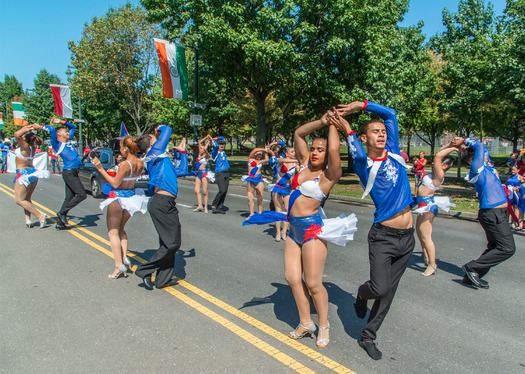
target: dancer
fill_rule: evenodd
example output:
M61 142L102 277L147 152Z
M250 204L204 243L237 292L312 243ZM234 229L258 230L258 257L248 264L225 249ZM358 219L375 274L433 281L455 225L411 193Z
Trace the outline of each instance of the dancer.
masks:
M415 188L415 193L417 196L417 191L418 187L420 184L421 179L425 173L425 165L426 167L428 161L425 157L425 153L422 151L420 152L419 153L419 157L414 157L413 162L414 166Z
M208 172L207 168L208 162L211 157L208 151L209 141L208 137L205 137L199 140L198 146L199 150L197 158L195 164L195 170L196 174L194 191L197 198L197 207L193 212L203 212L208 213ZM201 194L201 188L202 190L202 197ZM202 204L204 199L204 205Z
M262 166L268 162L268 148L254 148L250 153L248 159L248 175L242 176L242 182L246 183L247 189L247 194L249 210L249 216L254 215L254 204L255 194L257 197L257 209L258 213L262 213L264 187L264 183L267 182L262 175Z
M35 170L33 164L33 160L36 153L36 147L43 143L41 138L37 136L33 130L42 130L43 126L36 124L24 126L15 132L14 136L19 147L15 150L16 158L16 174L14 191L16 204L24 209L26 227L32 228L31 214L37 218L41 229L46 227L46 214L39 211L32 203L32 195L37 185L39 178L48 178L50 174L48 170Z
M355 101L346 105L339 105L338 114L345 116L358 111L363 110L373 113L383 119L384 123L379 120L373 120L365 124L362 128L361 140L367 145L367 154L348 122L338 115L334 116L334 123L342 130L346 132L351 155L354 161L354 169L365 189L362 198L370 194L376 208L373 223L368 235L370 271L370 280L362 284L359 288L354 306L358 318L365 318L367 311L367 300L375 300L371 311L358 343L374 361L381 359L382 353L377 347L375 341L380 327L390 308L400 280L406 268L415 244L412 214L410 207L413 200L409 180L405 170L405 162L399 154L398 125L395 110L369 101Z
M334 112L326 112L321 119L305 124L296 129L294 136L295 151L300 168L299 173L295 175L292 184L296 188L292 193L288 210L290 225L289 239L285 243L284 260L285 278L291 288L299 315L299 324L295 330L290 333L291 338L298 339L314 334L317 328L311 317L310 310L310 294L318 315L318 324L319 328L316 344L320 349L329 345L328 294L322 282L323 271L327 255L327 241L318 237L323 226L321 204L341 177L342 173L339 149L340 145L338 133L335 127L328 124L328 117ZM305 137L325 126L328 126L328 139L315 137L309 150Z
M214 139L208 133L207 137L212 141L213 148L212 153L212 158L215 164L215 180L218 186L218 192L212 203L212 213L217 214L225 214L224 207L224 203L227 193L229 185L229 170L230 166L224 149L225 145L225 140L223 136L219 136Z
M7 173L7 155L11 148L10 140L6 137L3 142L3 143L0 144L1 158L2 165L0 169L0 174L5 173Z
M108 183L103 185L102 190L109 197L99 205L102 210L107 206L107 219L108 235L114 260L114 271L107 277L111 279L117 279L121 276L127 277L126 270L126 265L131 271L131 262L127 256L128 242L127 234L125 230L125 226L130 217L139 210L144 215L147 211L147 207L148 199L145 195L143 189L135 188L135 183L142 173L144 169L144 164L142 160L136 157L139 150L137 143L139 141L130 136L124 136L120 142L120 154L125 161L121 162L117 172L116 176L112 177L106 171L98 158L94 157L92 163L101 175L105 178Z
M278 173L279 178L275 184L269 185L268 189L272 194L272 198L274 205L274 210L278 212L287 212L287 209L289 201L289 197L291 190L291 178L295 175L298 165L297 160L295 157L295 148L285 146L280 149L284 153L284 157L278 159ZM286 220L282 225L282 231L281 228L281 221L275 222L276 232L275 241L278 242L282 240L286 240L289 223Z
M61 230L68 229L67 222L67 215L71 209L87 198L86 192L79 177L79 168L82 164L77 149L70 140L74 137L76 126L66 120L62 120L55 118L51 120L51 124L61 124L66 125L57 128L47 125L43 127L50 135L50 142L57 155L60 155L63 161L63 165L62 176L65 183L65 198L63 204L57 213L57 218L56 229Z
M491 268L503 262L513 256L515 252L515 243L511 229L507 221L506 213L507 209L507 197L503 189L502 184L493 167L485 162L485 148L482 143L474 139L457 137L453 139L453 145L462 146L462 158L472 166L466 178L469 182L474 184L479 202L478 220L485 232L488 241L487 248L478 259L470 261L462 267L465 272L463 283L484 289L489 289L489 283L482 278L488 273Z
M148 263L140 264L134 273L143 280L144 286L147 290L153 290L152 274L155 273L155 287L162 288L177 285L178 279L173 277L175 255L181 244L181 227L175 200L178 193L178 187L176 171L169 157L165 151L172 132L172 128L162 124L156 130L155 135L143 135L138 141L139 149L146 154L144 159L150 179L148 183L148 190L151 197L149 202L148 209L159 238L159 247Z
M436 274L437 267L435 253L435 246L432 237L432 227L433 221L438 212L438 208L448 211L455 204L450 203L450 198L445 196L435 197L434 194L440 187L444 181L445 173L453 163L454 159L448 156L451 153L458 150L454 145L450 144L441 149L436 153L432 167L432 173L423 175L417 188L418 193L417 198L418 209L414 212L419 213L416 220L416 230L424 255L425 263L427 266L426 270L420 274L426 277Z
M520 189L522 184L521 179L522 178L519 174L519 169L515 164L511 168L511 176L507 180L506 185L508 193L508 210L510 214L512 221L512 228L516 230L521 230L523 221L523 212L521 212L519 206L524 204L520 198Z

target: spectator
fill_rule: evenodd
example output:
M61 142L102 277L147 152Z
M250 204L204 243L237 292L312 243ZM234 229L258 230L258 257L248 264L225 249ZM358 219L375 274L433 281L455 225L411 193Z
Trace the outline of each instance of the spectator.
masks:
M2 144L0 144L1 155L1 159L2 165L0 170L0 174L3 173L7 173L7 154L8 152L11 148L11 144L8 138L5 138Z
M61 174L61 169L59 161L58 156L55 152L54 148L51 146L49 146L47 151L50 161L52 172L52 174L57 174L55 173Z
M425 173L425 167L427 163L427 159L425 157L425 153L422 151L419 152L419 157L414 157L413 161L414 165L415 185L415 193L417 196L417 187L420 183L420 181L422 177Z
M405 162L406 164L409 160L409 157L407 153L401 148L400 149L400 155L403 159Z

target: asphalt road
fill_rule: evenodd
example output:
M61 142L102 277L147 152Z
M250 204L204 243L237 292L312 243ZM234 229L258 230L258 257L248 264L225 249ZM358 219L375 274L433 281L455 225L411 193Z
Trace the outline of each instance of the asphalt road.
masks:
M2 258L0 262L0 373L285 373L289 372L426 373L525 373L525 282L524 235L514 234L518 251L513 258L493 269L488 276L490 290L471 289L461 284L461 265L480 254L486 245L483 230L475 221L437 216L434 231L438 262L437 275L427 278L421 277L422 256L419 243L400 285L392 307L378 335L378 346L383 352L383 360L372 361L356 342L364 323L356 317L352 307L358 286L367 279L369 270L366 238L373 212L372 207L329 199L325 207L328 217L353 211L359 218L356 239L345 247L330 246L324 277L330 300L331 341L327 348L318 350L313 339L293 340L286 337L298 322L294 302L283 275L282 255L284 244L274 242L272 225L241 227L248 208L243 187L231 186L226 202L230 210L224 215L194 213L195 198L191 181L180 180L178 203L183 232L183 245L177 256L175 275L183 279L179 285L163 290L146 291L136 275L114 281L107 278L113 267L106 230L105 215L97 208L100 201L90 197L70 212L74 230L59 232L52 227L25 229L22 210L13 202L13 175L0 175L0 235ZM147 259L157 246L157 237L149 216L136 213L127 227L134 264ZM50 179L40 181L33 200L50 215L60 207L64 194L63 180L55 174ZM213 184L210 188L210 202L218 189Z

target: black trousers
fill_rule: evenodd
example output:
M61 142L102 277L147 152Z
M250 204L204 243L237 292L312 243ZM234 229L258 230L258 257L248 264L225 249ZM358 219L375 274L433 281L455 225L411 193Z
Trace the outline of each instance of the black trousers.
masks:
M478 212L478 219L485 232L488 241L487 248L478 259L468 262L466 266L475 271L482 277L487 274L490 269L514 255L515 251L515 243L512 231L507 221L506 212L507 208L500 208L498 209L480 209Z
M229 185L229 171L224 171L222 172L215 173L215 180L218 186L219 191L218 192L212 203L212 207L219 209L223 206L227 193Z
M146 277L156 272L155 277L155 284L159 288L171 280L174 270L176 251L181 247L181 227L179 219L178 211L174 197L158 194L154 194L151 198L148 205L148 209L154 225L159 237L159 247L148 263L139 265L136 270L135 274L141 278Z
M70 210L76 206L82 201L86 199L87 195L85 190L79 177L79 169L68 169L62 171L62 177L65 183L65 199L58 213L62 214L67 215Z
M359 287L358 293L363 299L368 300L373 299L374 301L367 323L362 332L362 338L365 340L376 340L376 334L388 312L390 308L400 280L404 273L415 245L414 233L413 229L398 230L389 228L376 222L371 228L368 235L370 271L370 280L366 282Z

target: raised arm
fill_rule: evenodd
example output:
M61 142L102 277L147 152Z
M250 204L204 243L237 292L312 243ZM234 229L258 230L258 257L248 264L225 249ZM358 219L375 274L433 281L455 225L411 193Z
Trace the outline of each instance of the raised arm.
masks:
M255 154L259 152L266 154L266 148L256 148L252 149L248 157L249 159L253 159L255 158Z
M320 119L304 124L295 130L294 137L294 146L296 154L297 159L300 165L307 165L309 160L309 156L308 145L306 141L306 137L314 132L319 129L328 124L328 113L325 113Z
M170 139L172 132L172 128L166 125L162 125L157 128L157 139L153 145L147 155L155 155L157 156L166 153L166 148Z
M434 156L433 171L432 173L433 177L433 183L435 187L440 186L445 175L445 171L442 164L444 158L453 152L459 149L451 143L441 148Z
M337 183L340 178L342 174L340 154L340 142L339 135L337 129L334 125L329 125L328 144L328 167L325 171L325 176L331 183L331 187Z
M25 135L30 132L34 130L40 130L44 127L36 123L34 124L24 126L18 130L13 134L16 140L18 145L22 148L27 149L29 146L27 142L25 140Z

